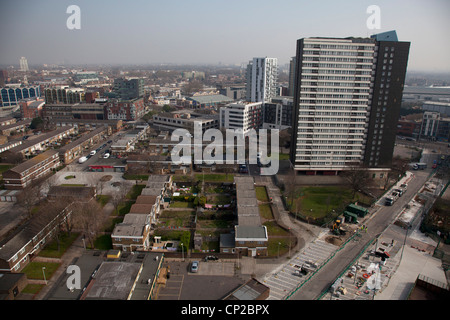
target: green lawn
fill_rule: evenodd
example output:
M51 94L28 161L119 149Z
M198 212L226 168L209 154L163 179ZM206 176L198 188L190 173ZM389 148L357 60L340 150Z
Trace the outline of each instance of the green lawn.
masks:
M95 249L102 250L108 250L112 249L112 242L111 235L109 234L103 234L105 235L100 235L94 242Z
M277 238L273 238L269 239L268 244L268 256L271 257L278 257L278 252L281 257L289 252L289 244L293 244L289 238L290 237L275 237ZM292 250L291 253L292 255Z
M1 174L6 171L15 166L13 165L6 165L2 164L4 165L0 165L0 174Z
M53 274L58 268L60 265L60 263L40 262L31 262L21 271L26 274L28 279L44 280L44 273L45 272L46 281L47 280L49 280ZM45 267L45 269L43 273L43 267Z
M169 207L172 208L194 208L194 206L193 202L187 202L175 201L171 203Z
M195 174L195 176L196 180L201 181L204 179L205 182L233 182L234 180L234 175L232 174Z
M130 200L136 200L139 195L141 195L142 190L146 187L146 185L136 184L138 185L133 185L133 186L127 195L126 198Z
M263 187L260 186L255 188L257 200L265 202L268 202L269 200L266 189L267 188Z
M353 199L352 196L353 192L351 189L341 186L324 186L319 187L315 186L303 187L297 188L293 197L293 204L291 201L292 199L290 195L287 195L287 201L289 205L292 205L291 210L293 212L297 212L297 208L302 215L317 218L321 218L327 215L334 210L338 213L343 211L344 207L357 200L364 195L357 193Z
M189 227L190 221L191 223L192 218L195 214L195 211L190 211L186 210L176 211L164 210L161 215L159 219L160 222L158 226L163 227L169 227L169 228L173 227L177 228L178 227Z
M272 220L274 219L271 207L270 208L270 204L263 204L259 205L259 212L261 217L267 220Z
M60 236L60 247L58 251L58 244L56 240L57 239L54 239L49 243L46 245L44 249L40 251L39 256L45 257L56 258L60 258L65 252L70 245L78 238L79 234L80 233L76 233L72 232L70 238L67 233L62 233Z

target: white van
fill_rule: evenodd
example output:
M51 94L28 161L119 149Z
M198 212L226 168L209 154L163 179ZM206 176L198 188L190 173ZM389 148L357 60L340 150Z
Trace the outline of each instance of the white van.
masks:
M79 158L78 162L81 164L82 163L83 163L88 160L88 158L83 156L84 157Z

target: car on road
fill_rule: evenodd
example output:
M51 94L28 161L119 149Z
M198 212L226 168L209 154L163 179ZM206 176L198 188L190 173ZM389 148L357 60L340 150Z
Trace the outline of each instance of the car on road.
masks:
M88 158L83 156L84 157L81 157L78 161L80 164L83 163L88 160Z
M198 271L199 263L198 261L193 261L191 264L191 266L190 271L193 273L197 273Z
M392 206L394 202L394 199L391 197L386 197L385 201L385 205L388 206Z
M90 152L91 157L92 156L96 154L96 150L94 150Z
M110 156L110 154L109 153L105 153L103 157L105 159L109 158Z

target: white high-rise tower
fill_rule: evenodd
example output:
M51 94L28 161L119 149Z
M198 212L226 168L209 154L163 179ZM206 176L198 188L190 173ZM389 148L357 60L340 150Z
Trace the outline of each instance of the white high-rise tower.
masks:
M25 71L23 72L29 71L27 59L25 57L21 57L20 60L20 71Z
M270 100L276 96L276 90L278 74L278 66L276 58L266 58L254 58L249 63L247 67L247 92L246 99L250 102L270 102Z

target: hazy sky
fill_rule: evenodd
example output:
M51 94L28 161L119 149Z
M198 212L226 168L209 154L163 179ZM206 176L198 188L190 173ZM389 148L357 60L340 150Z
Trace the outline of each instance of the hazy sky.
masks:
M316 36L328 37L369 36L375 33L396 30L400 41L411 41L411 47L408 70L450 71L449 0L314 0L131 0L127 1L105 0L0 0L0 64L18 65L20 56L26 56L29 64L54 63L88 64L92 63L119 64L175 63L200 64L236 64L245 63L257 56L278 57L280 65L286 63L295 55L297 39ZM81 30L69 30L65 24L70 15L66 13L67 6L77 4L81 10ZM369 16L366 12L368 5L378 5L381 10L381 29L369 30L365 24Z

